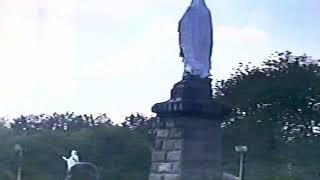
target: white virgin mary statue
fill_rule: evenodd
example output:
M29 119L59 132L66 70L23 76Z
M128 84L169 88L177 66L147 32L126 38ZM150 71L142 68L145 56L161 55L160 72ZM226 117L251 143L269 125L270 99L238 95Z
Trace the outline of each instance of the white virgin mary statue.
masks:
M62 156L62 160L63 158L67 163L67 168L69 172L71 168L72 167L78 163L79 163L79 155L78 157L77 152L76 150L72 150L71 153L70 157L68 158L67 158L64 156Z
M184 77L193 76L197 76L201 78L205 78L210 76L211 62L211 58L213 43L213 35L212 20L211 13L206 4L204 0L192 0L191 4L183 16L179 23L179 30L178 28L179 35L180 55L183 59L184 65Z

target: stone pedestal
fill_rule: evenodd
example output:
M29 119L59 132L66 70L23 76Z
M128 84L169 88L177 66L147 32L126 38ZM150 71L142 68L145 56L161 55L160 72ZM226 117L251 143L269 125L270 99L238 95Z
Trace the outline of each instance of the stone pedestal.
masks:
M171 96L170 100L162 103L155 104L152 109L156 114L158 118L156 139L154 144L154 148L152 152L152 159L151 170L149 180L222 180L222 155L221 130L220 126L222 118L229 112L224 107L212 101L211 79L207 78L203 79L201 78L191 77L181 81L175 85L171 92Z

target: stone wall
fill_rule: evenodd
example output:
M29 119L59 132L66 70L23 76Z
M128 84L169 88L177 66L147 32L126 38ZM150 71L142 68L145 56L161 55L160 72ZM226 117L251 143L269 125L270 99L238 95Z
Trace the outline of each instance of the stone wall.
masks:
M158 125L156 139L154 144L154 148L152 152L152 158L151 171L149 180L217 180L221 180L222 175L221 162L221 133L220 124L218 120L206 118L184 117L163 117L158 119Z
M177 126L175 120L171 119L167 119L164 122L162 119L158 119L156 139L154 144L154 148L152 152L152 157L151 172L149 180L176 180L180 179L181 173L181 159L183 147L183 129L178 127Z

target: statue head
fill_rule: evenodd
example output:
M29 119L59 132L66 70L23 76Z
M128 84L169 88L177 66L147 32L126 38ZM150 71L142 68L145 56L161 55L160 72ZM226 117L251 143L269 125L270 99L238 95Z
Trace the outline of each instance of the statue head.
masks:
M72 150L71 153L71 155L77 155L77 151L76 150Z
M191 6L194 6L205 5L205 1L203 0L192 0Z
M98 180L99 178L99 174L97 168L94 164L87 162L80 162L71 167L70 172L69 170L68 177L67 176L66 180Z

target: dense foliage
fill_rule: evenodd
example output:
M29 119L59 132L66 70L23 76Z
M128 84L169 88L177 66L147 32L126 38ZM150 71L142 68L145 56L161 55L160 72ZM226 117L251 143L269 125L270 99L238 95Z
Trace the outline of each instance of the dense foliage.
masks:
M226 169L235 173L238 165L231 162L236 162L236 156L233 151L233 147L238 144L244 144L249 146L249 149L246 175L248 179L266 179L272 175L276 177L286 177L304 179L314 179L319 178L318 162L320 161L320 141L318 128L320 123L320 119L319 112L314 108L320 100L320 71L319 60L314 60L305 55L301 56L295 56L289 51L281 53L275 53L266 60L261 67L251 67L250 64L246 65L241 64L232 77L225 81L218 82L216 88L216 99L231 107L233 112L223 125L224 129L225 157Z
M102 179L118 180L131 179L135 180L147 179L149 168L150 146L144 135L128 128L115 125L104 114L95 118L90 115L78 116L69 113L57 115L56 113L51 116L43 115L22 116L15 119L10 128L0 128L0 135L1 140L0 147L0 169L0 180L7 180L15 179L18 163L22 162L23 166L23 180L53 180L64 179L66 170L66 165L60 156L69 156L70 150L75 149L79 150L81 160L92 162L98 166ZM18 160L17 154L15 154L14 147L15 144L20 144L23 148L24 152L22 161Z
M109 126L113 124L110 118L107 117L106 114L101 114L95 117L92 115L77 115L68 112L64 114L53 113L52 115L47 115L43 114L39 115L35 115L21 116L12 120L14 121L9 125L15 130L19 133L23 132L28 133L32 133L36 131L46 130L63 131L67 132L77 131L85 128L94 127Z

